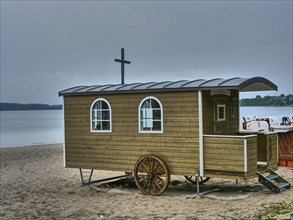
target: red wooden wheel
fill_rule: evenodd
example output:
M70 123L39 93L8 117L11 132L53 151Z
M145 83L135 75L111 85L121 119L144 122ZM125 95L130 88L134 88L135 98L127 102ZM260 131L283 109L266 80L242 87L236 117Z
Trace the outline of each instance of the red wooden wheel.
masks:
M139 159L135 166L134 171L134 176L135 182L138 188L143 194L158 195L162 194L167 188L169 184L170 180L170 173L167 165L163 160L156 156L150 155L143 157Z

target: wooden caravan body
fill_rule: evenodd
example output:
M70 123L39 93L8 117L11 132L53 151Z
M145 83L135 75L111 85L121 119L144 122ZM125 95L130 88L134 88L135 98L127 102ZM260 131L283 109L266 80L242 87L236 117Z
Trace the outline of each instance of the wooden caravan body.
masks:
M157 155L166 161L172 174L188 174L193 175L198 167L198 123L197 100L197 93L193 92L185 92L173 94L171 91L167 93L150 93L128 94L104 94L100 96L91 95L89 96L72 96L64 97L65 129L65 155L66 167L75 168L84 168L119 171L133 171L134 165L141 156L151 154ZM140 133L138 128L139 124L138 119L139 103L146 97L156 97L161 103L163 107L163 117L164 129L162 133ZM92 104L97 98L102 98L106 100L110 103L112 112L112 132L90 132L90 108ZM184 114L181 109L185 109Z
M59 95L64 97L65 144L64 155L65 168L82 168L132 172L137 161L144 155L155 155L163 159L168 166L171 175L193 175L197 173L201 176L214 177L221 177L237 179L247 179L256 177L257 164L258 160L265 162L276 169L277 159L277 134L272 133L258 134L239 134L239 92L252 91L277 90L277 86L265 78L260 77L248 78L241 78L204 80L151 83L138 83L121 85L87 86L80 86L61 91ZM144 132L140 130L140 122L143 123L140 115L142 102L149 98L157 100L161 105L161 130L157 132ZM99 132L91 130L92 116L92 107L97 100L103 100L109 104L111 123L109 131Z

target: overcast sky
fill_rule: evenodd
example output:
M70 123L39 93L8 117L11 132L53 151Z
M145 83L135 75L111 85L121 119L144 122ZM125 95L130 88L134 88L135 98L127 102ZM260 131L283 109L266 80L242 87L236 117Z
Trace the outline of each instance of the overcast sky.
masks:
M120 64L114 62L114 58L120 58L120 48L124 47L126 58L131 61L131 65L126 65L126 72L125 83L190 79L201 79L264 76L279 86L279 92L252 93L253 98L256 94L267 95L276 95L293 93L292 88L293 79L292 72L292 1L174 1L170 2L164 1L124 2L112 1L1 1L1 102L40 103L59 104L63 101L58 95L59 91L73 86L82 85L120 84Z

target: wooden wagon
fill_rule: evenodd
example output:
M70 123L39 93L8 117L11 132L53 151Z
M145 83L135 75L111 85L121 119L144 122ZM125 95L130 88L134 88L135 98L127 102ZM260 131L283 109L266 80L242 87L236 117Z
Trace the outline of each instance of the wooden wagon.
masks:
M64 157L64 167L71 168L122 171L133 174L137 187L145 194L159 195L165 191L168 186L171 175L183 175L192 181L195 176L200 180L205 177L222 177L232 179L248 179L257 177L258 160L265 163L265 167L269 167L273 170L277 169L277 135L273 133L257 134L239 134L239 92L252 91L277 90L277 86L265 78L259 77L252 78L236 78L228 79L196 80L190 81L186 80L176 81L107 85L79 86L61 91L59 95L63 97L65 132Z

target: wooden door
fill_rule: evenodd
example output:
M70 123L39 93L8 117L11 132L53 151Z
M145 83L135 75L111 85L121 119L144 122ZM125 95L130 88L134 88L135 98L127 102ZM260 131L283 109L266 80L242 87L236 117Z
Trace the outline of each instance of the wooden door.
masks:
M227 134L228 132L228 125L227 121L228 117L227 112L227 108L228 100L225 98L215 98L214 101L214 133L217 134Z

